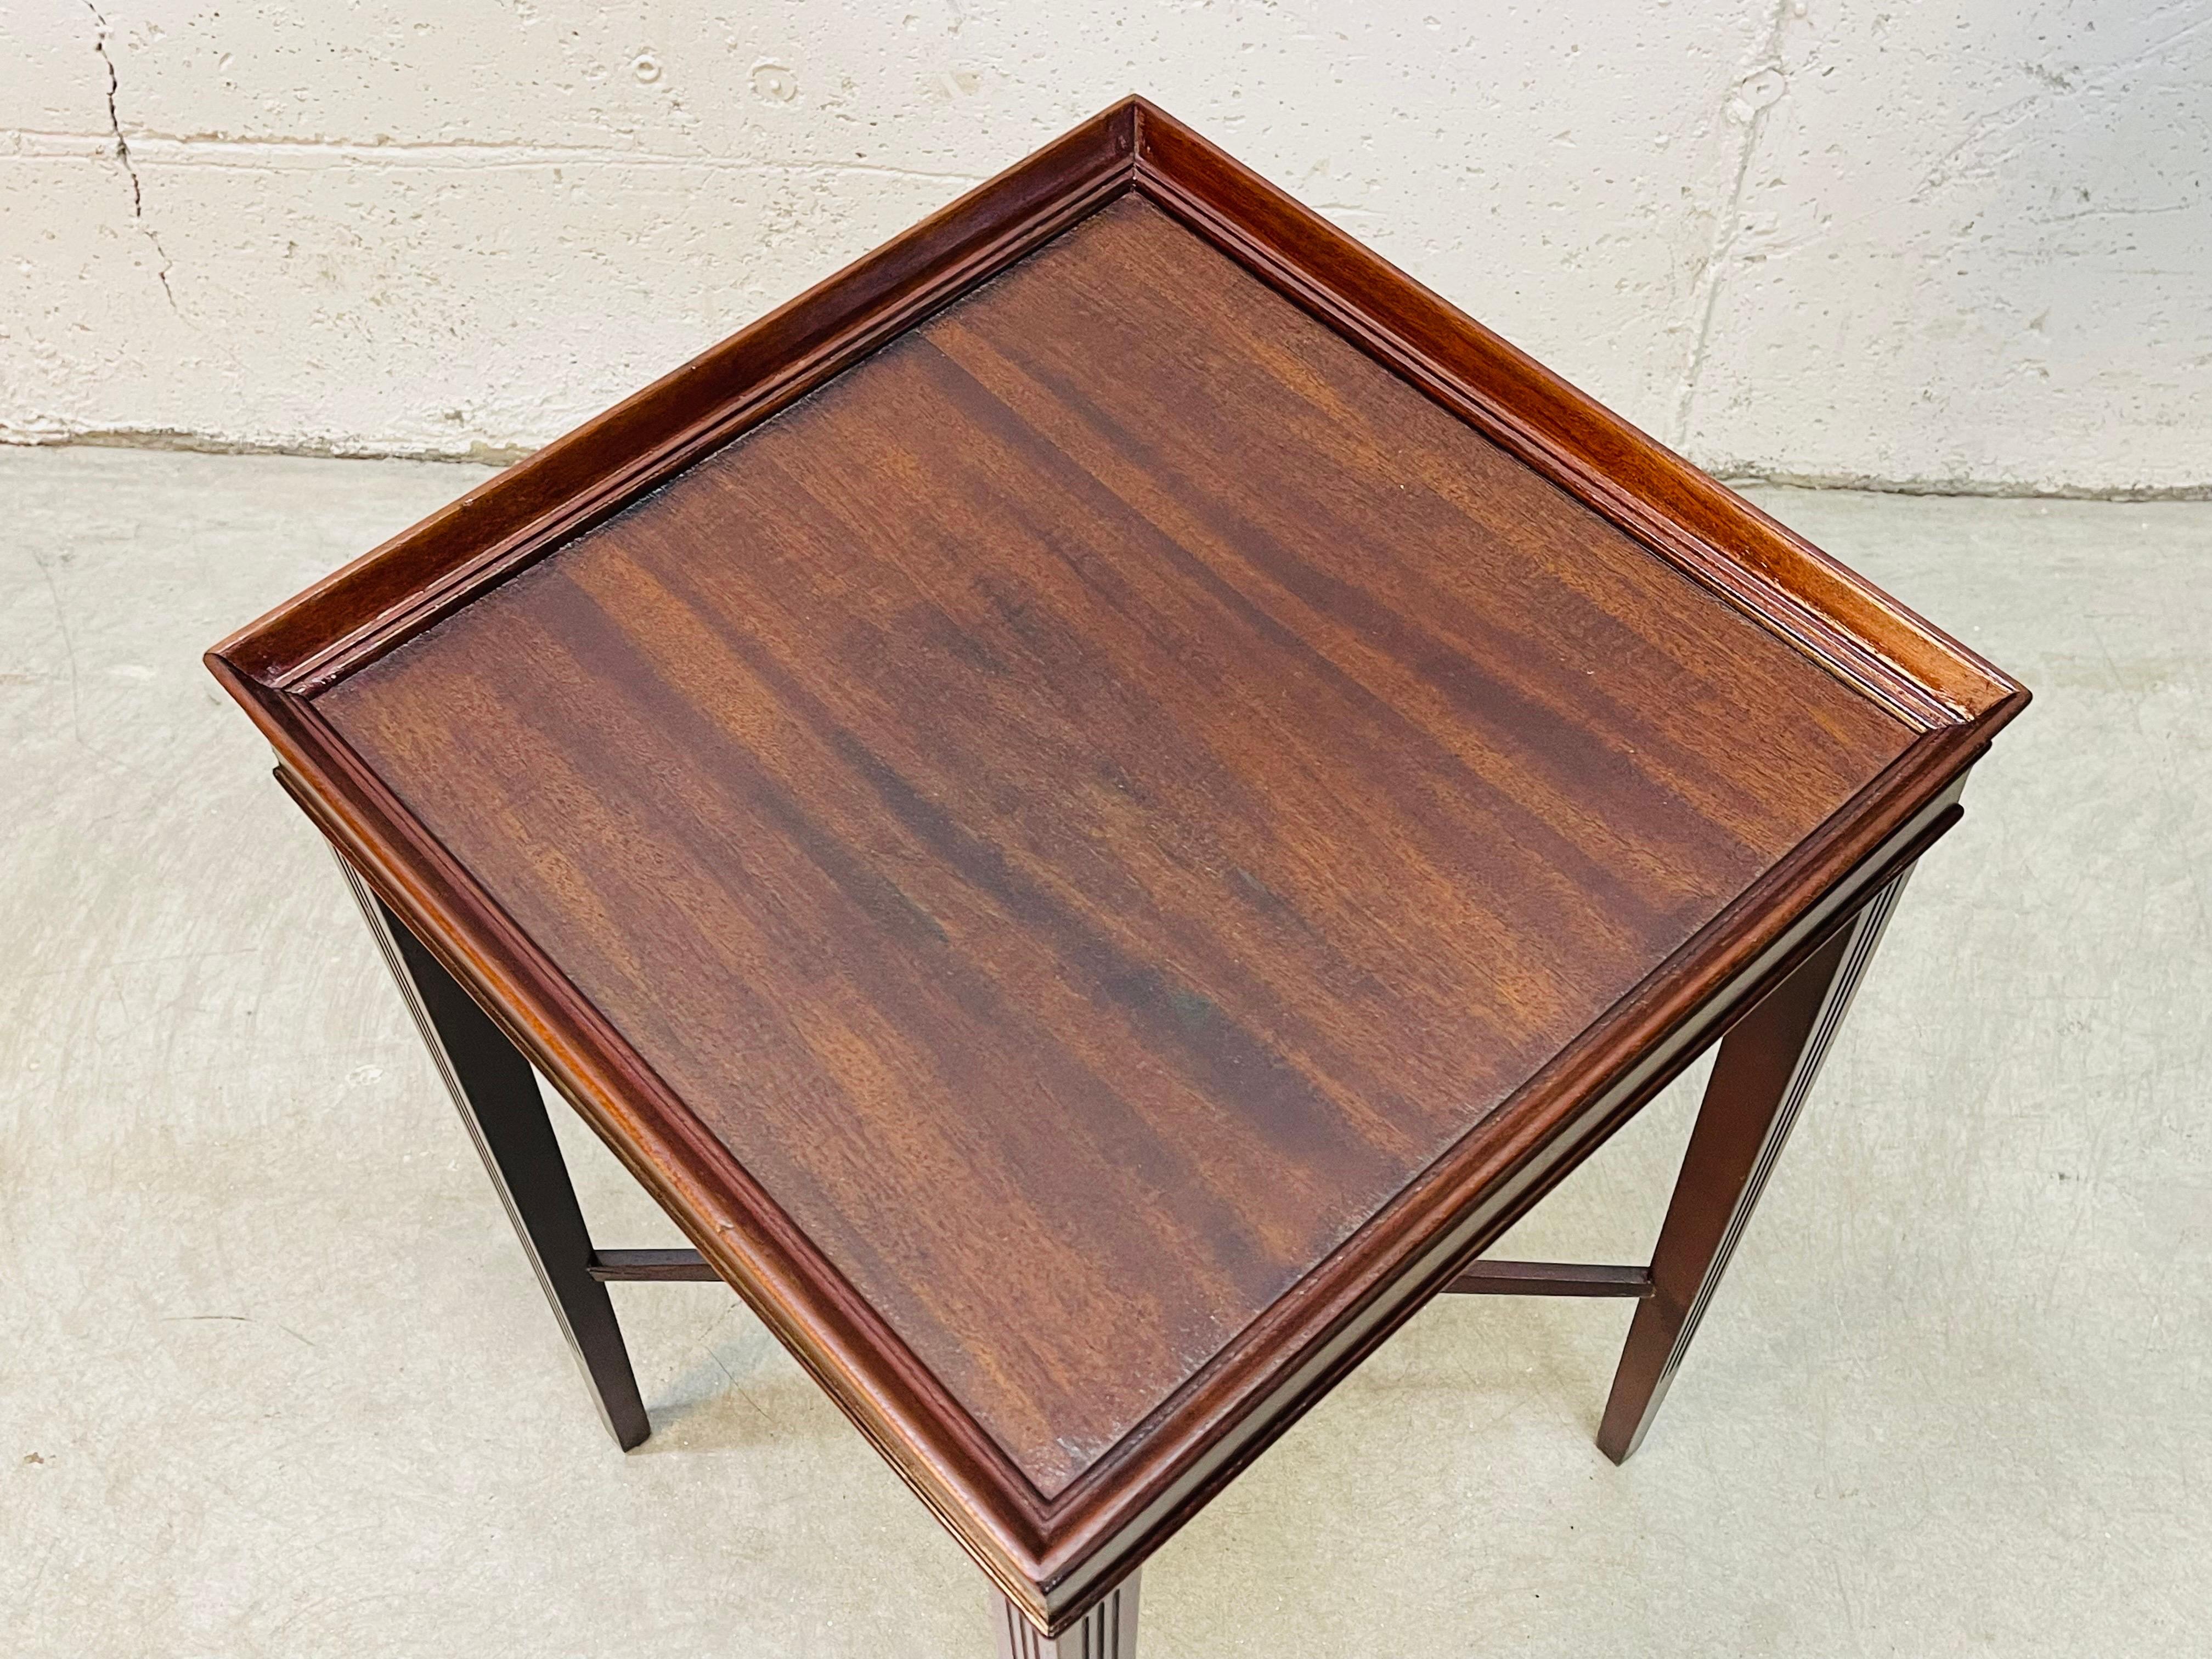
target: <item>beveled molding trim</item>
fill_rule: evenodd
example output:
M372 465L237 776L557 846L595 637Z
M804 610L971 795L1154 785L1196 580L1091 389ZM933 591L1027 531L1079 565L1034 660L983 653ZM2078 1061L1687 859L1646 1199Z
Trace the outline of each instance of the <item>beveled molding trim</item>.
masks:
M1706 1028L1821 907L1859 890L1874 867L1938 815L1992 732L2026 705L2027 695L2003 674L1808 546L1140 100L1126 100L717 347L387 543L215 647L208 664L279 753L288 789L379 895L472 992L981 1565L1040 1628L1057 1632L1078 1618L1486 1243L1495 1203L1528 1203L1609 1133L1649 1092L1620 1089L1636 1064L1685 1033ZM1132 188L1139 191L1504 447L1826 666L1917 732L1895 762L1055 1498L1048 1501L556 966L348 746L315 707L314 697L477 594L560 546Z

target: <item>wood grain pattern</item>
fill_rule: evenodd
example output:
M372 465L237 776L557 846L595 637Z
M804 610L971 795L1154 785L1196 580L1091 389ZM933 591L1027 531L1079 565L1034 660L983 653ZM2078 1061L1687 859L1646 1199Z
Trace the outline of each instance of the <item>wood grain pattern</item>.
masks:
M1066 1626L1654 1091L1809 927L1949 823L1964 771L2027 698L2019 685L1139 100L1129 100L216 647L209 665L275 744L294 798L556 1084L1031 1620Z
M1133 196L1103 210L977 295L323 697L329 720L696 1113L1048 1497L1068 1485L1425 1167L1906 747L1911 731L1480 438Z

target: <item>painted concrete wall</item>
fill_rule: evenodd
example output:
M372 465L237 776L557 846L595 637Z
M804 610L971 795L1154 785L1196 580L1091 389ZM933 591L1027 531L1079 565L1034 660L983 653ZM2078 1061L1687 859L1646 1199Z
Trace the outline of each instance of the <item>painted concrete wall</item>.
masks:
M692 354L1129 88L1140 89L1653 432L1723 472L1944 488L2171 492L2212 484L2212 15L2203 1L1558 0L1476 6L1442 0L1076 5L1056 0L840 0L595 5L582 0L379 0L288 6L241 0L0 0L0 437L99 436L343 452L504 454L532 447Z

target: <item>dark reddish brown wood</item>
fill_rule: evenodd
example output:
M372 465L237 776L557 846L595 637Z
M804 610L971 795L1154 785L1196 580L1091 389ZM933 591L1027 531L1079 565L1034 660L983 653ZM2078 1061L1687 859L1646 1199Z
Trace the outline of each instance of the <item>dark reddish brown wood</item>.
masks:
M601 1281L703 1282L718 1280L720 1277L698 1252L687 1249L614 1249L592 1251L587 1268L592 1277Z
M1047 1498L1065 1490L1374 1213L1910 745L1913 732L1500 452L1137 198L1128 196L796 407L322 695L321 714L757 1182Z
M507 1214L608 1431L621 1449L631 1449L650 1436L650 1424L609 1296L591 1267L593 1255L588 1232L535 1076L528 1062L466 992L340 858L340 867Z
M1650 1294L1650 1273L1647 1267L1485 1260L1463 1271L1443 1288L1456 1294L1516 1294L1566 1297L1642 1297ZM720 1277L697 1252L686 1249L627 1249L594 1251L588 1267L592 1276L604 1281L715 1281Z
M1443 1287L1445 1292L1456 1294L1526 1295L1582 1297L1646 1297L1651 1293L1650 1269L1642 1267L1493 1261L1483 1260L1464 1269Z
M218 647L210 662L278 747L295 796L593 1125L1026 1613L1064 1628L1693 1052L1696 1037L1941 815L1974 756L2026 700L2019 688L1146 106L1132 101Z
M1654 1255L1650 1295L1638 1309L1602 1420L1597 1443L1614 1462L1624 1462L1641 1443L1736 1248L1911 872L1889 880L1860 912L1731 1027L1722 1042Z
M1047 1637L1004 1595L994 1595L994 1620L998 1659L1135 1659L1141 1574L1133 1571L1079 1618L1054 1637Z

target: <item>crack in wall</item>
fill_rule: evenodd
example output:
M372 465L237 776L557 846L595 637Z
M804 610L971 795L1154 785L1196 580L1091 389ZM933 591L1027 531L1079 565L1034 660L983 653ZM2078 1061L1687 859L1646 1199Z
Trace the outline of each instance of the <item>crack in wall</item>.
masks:
M1816 150L1838 109L1836 88L1850 84L1866 52L1896 52L1911 45L1837 30L1819 13L1808 23L1802 0L1743 0L1726 15L1717 12L1704 77L1716 103L1659 111L1666 129L1654 138L1666 161L1652 172L1666 197L1638 189L1624 201L1588 196L1577 205L1631 218L1602 222L1595 246L1609 245L1638 218L1674 222L1673 246L1658 248L1670 270L1631 271L1614 283L1622 315L1599 310L1598 349L1641 384L1650 428L1720 471L1754 469L1786 483L1949 493L2075 493L2075 486L2048 480L2087 479L2080 493L2142 499L2133 481L2196 478L2196 485L2144 486L2153 497L2175 489L2201 496L2205 472L2185 451L2169 453L2167 434L2186 423L2171 410L2173 362L2200 368L2209 362L2171 309L2168 283L2186 279L2188 246L2181 222L2192 203L2162 199L2186 172L2151 173L2127 193L2160 198L2145 206L2077 204L2053 168L2072 151L2039 136L2034 124L2047 116L2107 124L2121 118L2106 106L2071 112L2063 106L2099 92L2134 119L2156 108L2133 78L2175 40L2203 41L2212 20L2168 29L2165 39L2085 69L2071 57L2051 56L2049 76L2004 57L1943 70L1935 84L1958 93L1949 104L1908 108L1916 131L1871 159L1863 176L1897 186L1873 192L1836 188L1826 203L1810 191L1822 172ZM603 226L681 222L684 210L663 208L660 195L678 204L700 185L690 171L702 168L714 190L729 173L771 175L775 185L729 191L724 232L737 238L742 270L769 259L766 232L758 252L747 244L755 215L769 223L779 260L792 240L795 200L834 228L857 222L856 202L890 222L899 221L891 181L941 181L945 194L974 177L876 162L833 160L845 135L835 124L763 129L734 126L718 135L661 132L648 123L586 125L570 117L542 130L568 143L527 143L512 134L539 131L533 117L489 104L463 124L493 137L313 137L285 131L373 133L339 114L236 112L227 100L203 109L191 59L146 33L143 21L120 35L103 14L106 0L82 0L97 31L69 48L70 10L58 12L68 59L88 43L104 65L108 128L100 127L100 104L83 109L77 82L71 112L49 118L62 131L0 131L0 174L18 161L33 188L57 191L57 213L69 217L72 191L97 199L99 161L112 158L131 185L131 225L113 219L112 196L93 229L108 267L119 249L132 269L100 283L66 288L70 275L58 264L34 276L60 295L48 314L62 319L81 307L82 346L58 326L10 348L4 371L10 407L0 410L0 443L75 441L305 454L362 454L503 461L523 454L549 429L558 395L544 393L527 349L518 358L510 345L538 324L507 300L504 282L485 282L483 300L453 283L489 245L469 226L448 233L441 221L422 239L376 240L337 218L330 206L374 190L403 206L444 200L442 169L474 173L495 168L594 167L582 186L517 180L514 190L563 189L563 216L549 242L530 244L510 267L536 283L586 283L609 262L594 243ZM1824 424L1806 417L1820 392L1794 386L1771 396L1746 367L1784 349L1766 344L1768 307L1813 301L1836 320L1837 341L1858 341L1870 320L1888 327L1849 369L1858 409ZM1873 283L1858 294L1838 286L1827 270L1780 272L1771 264L1817 245L1825 254L1841 232L1869 217L1929 202L1909 256L1931 265L1960 246L1956 283L1939 289L1932 276L1890 275L1905 256L1877 240L1867 259ZM369 374L356 367L372 350L387 350L405 373L428 351L415 343L417 323L464 340L470 370L489 391L471 386L467 418L416 405L403 390L378 403L357 387L391 382L381 360ZM2045 270L2107 272L2150 313L2138 334L2143 362L2101 365L2112 325L2090 326L2089 307L2069 308L2070 276L2051 276L2046 293L2011 276L2014 266L2031 263L2039 279ZM1990 374L1953 387L1949 378L2000 349L2029 397L2109 402L2112 417L2094 429L2084 419L2049 437L2008 419L2009 406L1987 393ZM276 320L334 342L335 364L315 361L313 410L250 389L264 380L276 331L258 311L256 289L272 267L284 275L269 285ZM1984 178L1999 174L2015 152L2028 156L2012 197L2027 201L2014 221L2024 234L2003 243L1958 213L1942 222L1961 179L1977 181L1959 199L1978 206ZM194 313L182 313L159 222L143 204L143 177L153 175L162 211L186 227L198 276ZM161 330L135 282L151 270L173 313L194 333L173 370L150 344ZM201 198L251 204L236 236L190 239ZM97 310L112 310L120 291L146 340L102 338ZM710 273L693 279L690 264L673 270L694 307L726 305ZM121 126L118 42L132 56L134 122ZM323 260L271 267L277 234L288 233ZM1721 337L1719 308L1730 275L1754 283L1729 311L1730 335ZM1697 418L1706 374L1718 374L1721 407L1710 428ZM1572 329L1543 300L1525 302L1529 328ZM1917 457L1906 440L1925 430L1936 438L1919 446L1935 475L1889 476ZM1971 428L1954 439L1941 418L1960 412L1990 426L1986 440ZM313 169L363 169L362 184L318 185ZM195 430L149 432L121 424L151 414ZM1656 313L1632 295L1645 281L1674 299ZM2130 453L2133 439L2106 434L2138 429L2156 440L2147 461ZM2051 234L2078 218L2094 228L2053 248ZM129 253L131 228L159 256L152 267ZM1887 446L1863 429L1880 416L1901 434ZM2154 213L2167 216L2143 222L2162 234L2136 239L2126 222ZM1922 352L1936 368L1922 388L1909 379ZM634 186L624 176L633 168L675 170ZM1419 203L1384 205L1414 225L1422 222ZM1332 199L1316 204L1334 217L1365 212ZM933 146L923 154L957 164L966 152ZM100 384L107 365L124 363L118 391ZM178 173L178 167L253 169L243 183L234 172ZM1632 330L1663 325L1664 337L1634 341ZM1968 332L1962 343L1942 330L1954 315ZM744 307L777 296L747 288L738 296ZM1771 441L1737 441L1754 420ZM1854 209L1871 198L1877 206L1826 218L1829 205ZM1803 361L1820 349L1792 340L1788 349ZM756 150L813 152L799 159L771 159ZM692 143L739 154L686 154ZM1364 234L1372 228L1364 216L1346 225ZM388 304L410 309L380 313L367 307ZM690 248L708 232L687 227ZM2073 42L2077 57L2100 37ZM2081 173L2106 196L2101 174ZM1765 130L1778 118L1784 126L1769 143ZM1770 403L1782 417L1778 424L1763 416ZM1760 194L1750 194L1752 172L1759 173ZM250 420L232 412L241 405L258 411ZM292 175L267 185L264 173ZM1797 166L1802 131L1807 167ZM2059 53L2064 40L2037 50ZM1856 118L1847 96L1843 117ZM1842 70L1837 82L1817 78Z
M119 122L118 106L119 79L115 62L107 49L108 23L93 0L85 0L86 8L96 23L93 47L107 71L106 105L115 155L131 187L133 225L152 246L159 261L155 273L171 309L182 316L168 278L173 264L154 228L145 222L142 184Z
M1692 306L1699 319L1677 404L1673 445L1679 451L1688 442L1695 402L1711 347L1723 276L1734 255L1742 229L1742 207L1750 173L1769 110L1786 94L1787 83L1781 60L1782 37L1799 0L1778 0L1765 39L1748 73L1730 85L1722 118L1747 85L1769 74L1783 83L1771 98L1751 104L1744 120L1744 135L1729 198L1717 220L1713 240L1692 289Z

